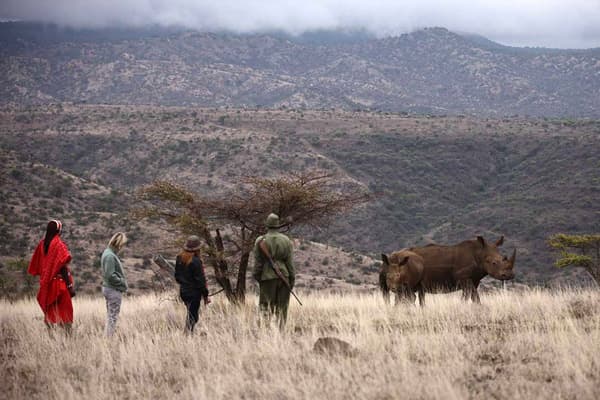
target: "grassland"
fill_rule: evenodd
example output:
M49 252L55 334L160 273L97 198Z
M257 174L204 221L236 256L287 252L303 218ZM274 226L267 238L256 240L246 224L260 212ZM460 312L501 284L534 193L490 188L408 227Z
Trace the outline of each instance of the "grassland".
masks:
M440 399L496 398L501 399L594 399L600 397L600 292L593 290L573 290L555 291L532 290L522 292L500 291L484 294L481 305L462 302L457 294L429 296L425 309L408 305L386 306L377 294L332 294L302 293L304 308L292 303L287 328L281 333L276 327L258 323L254 296L243 307L234 307L217 298L208 308L203 308L198 332L192 337L183 334L184 307L176 301L175 293L124 298L118 335L111 341L103 337L104 301L97 297L76 297L74 301L76 323L72 336L46 332L39 309L33 300L0 303L0 358L2 397L13 399L85 398L90 399L120 398L247 399L389 399L393 398ZM314 351L313 346L318 337L337 337L351 344L355 352L323 354Z

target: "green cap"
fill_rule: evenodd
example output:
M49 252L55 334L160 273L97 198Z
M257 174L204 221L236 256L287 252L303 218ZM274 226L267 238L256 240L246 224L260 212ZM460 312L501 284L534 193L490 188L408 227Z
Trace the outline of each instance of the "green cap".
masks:
M266 222L266 227L269 228L273 228L275 229L280 228L280 224L278 215L272 213L267 217Z

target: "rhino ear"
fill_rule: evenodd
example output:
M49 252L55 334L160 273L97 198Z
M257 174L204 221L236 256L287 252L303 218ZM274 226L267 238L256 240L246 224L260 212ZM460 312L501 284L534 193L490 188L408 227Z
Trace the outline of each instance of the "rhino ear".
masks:
M504 241L504 236L501 236L499 240L496 242L496 246L498 247L502 246L502 245Z
M409 256L407 256L401 261L400 261L398 265L403 266L401 265L405 265L408 262L409 258Z
M387 255L383 253L381 255L382 261L384 265L389 265L389 261Z
M477 236L477 239L479 243L480 243L482 247L485 247L486 243L484 238L481 236Z

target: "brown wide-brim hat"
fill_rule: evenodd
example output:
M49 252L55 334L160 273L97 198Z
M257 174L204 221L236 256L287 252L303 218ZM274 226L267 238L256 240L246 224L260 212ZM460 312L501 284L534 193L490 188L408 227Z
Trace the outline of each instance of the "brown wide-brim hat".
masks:
M183 248L185 251L194 252L201 249L201 242L198 236L194 235L188 237L186 242Z

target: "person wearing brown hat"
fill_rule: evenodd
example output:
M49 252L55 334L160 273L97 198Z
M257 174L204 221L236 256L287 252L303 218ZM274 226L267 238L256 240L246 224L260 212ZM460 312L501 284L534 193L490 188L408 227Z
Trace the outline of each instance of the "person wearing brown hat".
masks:
M205 304L209 304L207 283L203 265L200 256L201 241L197 236L193 235L188 238L182 250L176 259L175 272L175 278L180 286L180 296L186 307L187 311L185 333L193 333L195 324L199 321L199 311L201 299L204 298Z
M254 251L255 267L253 275L254 279L259 282L259 306L263 314L267 316L274 313L278 318L280 328L284 328L287 318L287 314L290 297L290 289L293 288L295 280L295 270L293 262L293 246L291 240L285 235L277 230L281 227L278 215L272 213L267 217L266 222L267 233L255 240ZM259 245L264 239L270 255L290 284L290 288L278 277L267 257L260 248Z

